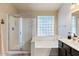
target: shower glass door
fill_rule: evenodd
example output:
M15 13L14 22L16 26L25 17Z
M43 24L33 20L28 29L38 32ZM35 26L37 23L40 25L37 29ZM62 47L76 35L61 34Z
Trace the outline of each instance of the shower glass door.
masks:
M13 16L9 16L8 26L9 30L8 36L9 34L8 38L9 36L8 43L8 49L12 51L16 50L20 50L19 39L19 29L20 17Z
M9 30L8 33L9 31L8 36L9 34L8 38L9 36L8 43L8 47L9 51L19 51L17 50L22 51L30 51L31 50L31 46L32 32L32 18L25 18L18 16L9 16L8 26Z

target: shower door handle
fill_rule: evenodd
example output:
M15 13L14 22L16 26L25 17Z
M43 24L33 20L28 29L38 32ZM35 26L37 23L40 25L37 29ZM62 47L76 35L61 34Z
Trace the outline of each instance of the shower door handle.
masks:
M20 34L21 36L21 31Z

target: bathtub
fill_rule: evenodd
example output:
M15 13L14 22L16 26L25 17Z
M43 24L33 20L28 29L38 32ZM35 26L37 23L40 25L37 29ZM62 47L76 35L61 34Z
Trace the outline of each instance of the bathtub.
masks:
M52 56L58 55L56 54L58 53L57 50L54 50L58 48L58 39L53 38L55 37L50 37L48 38L41 38L37 39L39 38L34 38L31 42L31 56L49 56L51 52L52 51L53 51L52 54Z

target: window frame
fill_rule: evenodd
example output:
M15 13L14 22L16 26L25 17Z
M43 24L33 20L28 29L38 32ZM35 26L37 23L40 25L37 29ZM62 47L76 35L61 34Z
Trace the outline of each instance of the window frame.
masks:
M38 36L38 15L36 18L36 35L39 37L51 37L54 36L55 30L54 32L55 20L55 16L52 16L54 20L54 22L52 22L53 24L52 23L53 27L53 34L52 35L48 35L48 36L47 35L41 36L42 35ZM44 14L43 16L45 16Z

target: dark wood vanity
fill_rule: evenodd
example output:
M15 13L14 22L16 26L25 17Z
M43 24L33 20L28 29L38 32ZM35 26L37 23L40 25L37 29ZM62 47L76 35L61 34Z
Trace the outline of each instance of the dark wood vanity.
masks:
M58 53L59 51L58 55L61 56L79 56L79 51L78 51L75 49L71 47L63 42L59 40L59 46Z

